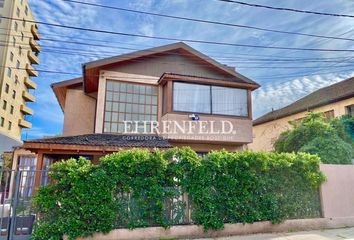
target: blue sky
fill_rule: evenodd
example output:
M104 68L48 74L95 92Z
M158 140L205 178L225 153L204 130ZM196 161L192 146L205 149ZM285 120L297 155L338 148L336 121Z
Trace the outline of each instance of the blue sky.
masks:
M190 44L191 46L225 64L233 66L242 74L260 83L262 87L253 94L254 117L257 117L271 110L280 108L319 88L329 85L354 75L354 53L323 52L262 49L201 44ZM265 32L247 29L191 22L155 17L99 8L56 0L29 0L32 11L38 21L81 27L157 36L246 44L308 48L354 49L352 41L332 40ZM50 87L52 83L80 76L81 65L92 60L129 52L121 48L142 49L171 43L171 41L154 40L72 30L40 25L41 38L83 42L92 44L107 45L111 47L96 47L42 40L41 64L38 69L77 73L73 75L42 73L35 80L39 86L35 93L38 101L30 106L36 111L29 119L33 124L33 128L23 132L23 139L37 138L62 133L63 114ZM288 31L302 32L313 34L354 38L354 19L284 12L244 6L213 0L81 0L83 1L133 9L217 21ZM327 0L319 1L297 0L280 1L270 0L253 0L252 3L317 11L351 14L354 7L354 1L344 0ZM270 60L317 58L328 60L328 62L284 61L278 62ZM62 48L78 49L82 54L76 54L71 50L66 50ZM64 55L63 51L72 52ZM291 68L278 68L284 66Z

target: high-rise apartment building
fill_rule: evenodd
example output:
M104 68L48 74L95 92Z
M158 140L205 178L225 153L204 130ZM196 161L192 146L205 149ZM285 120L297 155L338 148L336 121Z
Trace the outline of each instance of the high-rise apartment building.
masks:
M29 115L33 115L33 110L27 106L28 102L34 102L35 98L32 93L37 86L32 78L38 76L38 72L34 69L33 64L39 64L39 60L38 55L41 49L37 41L40 37L38 32L37 25L33 23L34 19L27 0L0 0L0 17L0 34L0 154L4 151L10 150L13 146L21 144L21 132L23 128L31 128L32 124L27 120Z

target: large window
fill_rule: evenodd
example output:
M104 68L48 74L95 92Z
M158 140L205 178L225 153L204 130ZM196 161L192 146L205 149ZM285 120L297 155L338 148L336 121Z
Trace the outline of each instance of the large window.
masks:
M211 114L211 104L210 86L206 85L188 84L187 83L175 82L173 88L173 110L176 111L191 112L206 113Z
M247 90L234 88L220 87L216 86L212 86L212 110L213 114L217 114L237 116L248 116L248 105L247 103L248 99L247 94Z
M239 116L248 117L248 97L247 90L235 88L204 85L186 83L178 82L174 82L173 89L173 110L176 111L196 113L200 113L222 115Z
M124 121L157 121L157 101L158 90L157 86L122 82L108 80L106 87L106 101L105 105L104 128L104 132L113 133L124 133Z

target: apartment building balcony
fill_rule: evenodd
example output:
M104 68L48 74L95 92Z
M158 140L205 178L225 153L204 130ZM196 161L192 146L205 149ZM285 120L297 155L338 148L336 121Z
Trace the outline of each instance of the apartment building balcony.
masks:
M28 51L28 58L32 64L39 64L39 62L40 62L38 57L34 52L30 51Z
M27 91L23 91L23 94L22 95L25 101L28 102L35 102L35 97L28 92Z
M27 88L31 89L35 89L37 88L37 84L29 78L27 76L24 81L25 84Z
M18 125L23 128L32 128L32 123L29 122L23 119L19 119L19 121Z
M33 110L25 105L21 105L20 109L22 113L24 113L26 115L33 115Z
M26 64L26 69L27 73L31 76L38 77L39 74L38 73L30 64Z
M29 44L30 42L30 45L33 51L38 52L42 51L41 50L41 48L40 45L35 41L37 40L35 40L32 38L31 37Z
M40 35L38 30L38 26L35 24L31 26L31 31L33 36L35 40L40 40Z

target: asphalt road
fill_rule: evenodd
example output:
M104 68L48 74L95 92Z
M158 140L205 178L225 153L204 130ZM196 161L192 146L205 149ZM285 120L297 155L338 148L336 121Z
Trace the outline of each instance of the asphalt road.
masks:
M259 234L242 236L224 237L215 239L220 240L337 240L350 239L354 240L354 228L343 228L341 229L322 230L308 231L301 232L285 233L263 234Z

